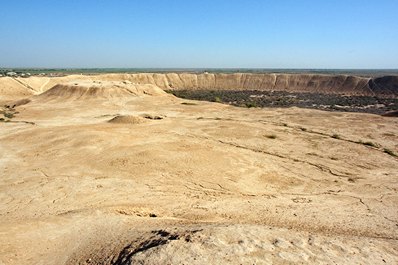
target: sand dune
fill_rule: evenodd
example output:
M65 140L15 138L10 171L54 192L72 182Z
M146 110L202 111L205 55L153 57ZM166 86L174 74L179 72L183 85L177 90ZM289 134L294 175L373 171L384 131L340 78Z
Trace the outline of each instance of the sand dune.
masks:
M398 262L397 160L398 146L398 119L378 115L323 111L294 108L279 109L239 108L216 103L182 100L166 93L158 87L212 86L236 88L237 83L243 89L251 84L266 89L268 82L297 89L321 77L302 79L236 74L230 80L226 75L156 74L119 75L93 76L70 76L29 83L30 89L11 79L0 78L7 105L0 108L3 118L0 124L0 264L270 264L394 264ZM360 92L367 79L338 77L336 83L348 84L339 91ZM313 85L314 89L328 89L334 86L326 79Z

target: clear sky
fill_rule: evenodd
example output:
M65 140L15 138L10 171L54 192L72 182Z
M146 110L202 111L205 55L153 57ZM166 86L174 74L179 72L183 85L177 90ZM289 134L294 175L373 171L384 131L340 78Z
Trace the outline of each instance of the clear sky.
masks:
M107 67L170 68L363 68L398 68L398 0L211 0L61 0L36 1L0 0L0 67L60 67L83 68Z

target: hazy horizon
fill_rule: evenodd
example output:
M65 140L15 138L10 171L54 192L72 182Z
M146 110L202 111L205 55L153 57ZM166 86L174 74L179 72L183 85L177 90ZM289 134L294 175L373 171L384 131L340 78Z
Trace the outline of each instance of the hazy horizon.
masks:
M325 2L309 0L299 1L288 0L275 2L257 1L230 1L222 0L194 2L180 1L120 1L116 2L80 1L6 1L0 11L0 28L2 35L0 46L0 68L15 68L106 69L260 69L335 70L392 70L398 68L398 21L396 17L398 2L386 0L378 1L341 1Z

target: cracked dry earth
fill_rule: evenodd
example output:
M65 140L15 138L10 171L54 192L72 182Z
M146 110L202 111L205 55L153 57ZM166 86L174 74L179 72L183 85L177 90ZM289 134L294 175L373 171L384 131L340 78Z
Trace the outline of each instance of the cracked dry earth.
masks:
M398 260L398 159L383 150L398 151L398 119L368 114L340 113L295 108L283 109L245 109L215 103L181 100L154 87L118 86L111 91L104 88L82 93L74 84L41 94L3 110L12 109L14 114L10 122L0 122L0 264L283 264L396 264ZM373 147L359 142L373 142ZM119 88L124 93L112 93Z

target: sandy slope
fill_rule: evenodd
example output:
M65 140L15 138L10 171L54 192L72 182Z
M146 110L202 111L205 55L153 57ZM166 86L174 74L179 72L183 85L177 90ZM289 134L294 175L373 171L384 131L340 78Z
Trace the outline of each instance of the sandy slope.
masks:
M16 107L14 116L9 123L0 122L0 264L209 264L270 264L312 263L323 264L393 264L398 262L398 159L383 152L384 148L398 152L397 119L365 114L336 113L299 109L244 109L212 103L190 101L191 106L151 85L142 86L126 82L90 82L86 81L60 85L40 95L30 97L31 102ZM355 141L371 141L376 147L366 146Z
M28 97L33 95L35 91L27 87L22 83L15 79L10 77L1 77L0 80L0 100L10 100L21 97Z

